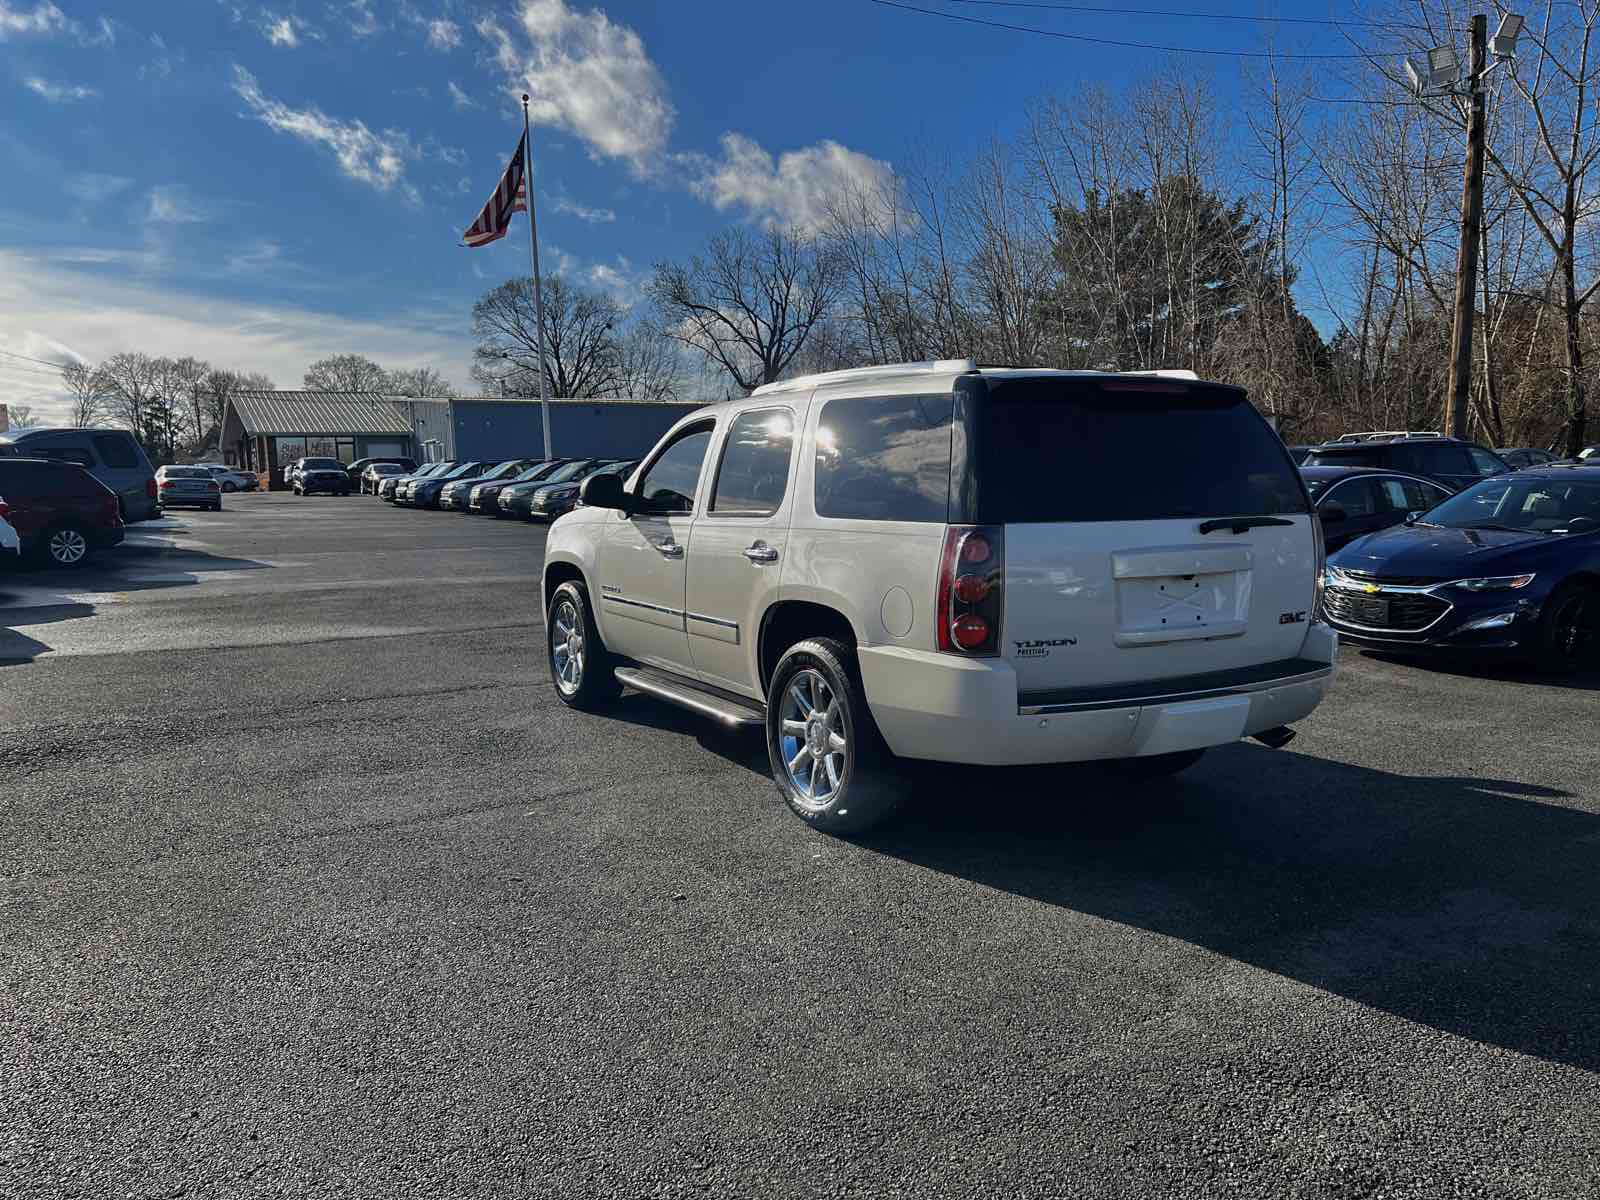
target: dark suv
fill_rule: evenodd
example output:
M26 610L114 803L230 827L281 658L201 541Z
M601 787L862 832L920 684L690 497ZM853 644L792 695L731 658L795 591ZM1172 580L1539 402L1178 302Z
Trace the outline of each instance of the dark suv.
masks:
M59 461L0 457L0 515L17 530L23 554L64 568L80 565L94 550L119 544L125 535L117 494L79 465Z
M1491 451L1475 444L1450 437L1432 435L1396 434L1391 436L1353 435L1351 439L1328 443L1315 447L1301 465L1305 467L1368 467L1408 473L1438 480L1456 491L1510 470L1508 464Z

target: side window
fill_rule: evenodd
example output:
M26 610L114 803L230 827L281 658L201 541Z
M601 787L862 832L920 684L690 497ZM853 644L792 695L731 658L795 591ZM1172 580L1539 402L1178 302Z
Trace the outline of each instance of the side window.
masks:
M692 511L702 465L710 444L712 429L708 426L687 433L671 444L654 462L639 482L635 493L641 502L639 511L647 513L688 513Z
M1389 511L1408 512L1417 507L1409 501L1405 482L1397 479L1384 479L1379 482L1380 497L1383 503L1382 508Z
M1331 491L1329 501L1343 507L1350 518L1358 518L1372 515L1377 509L1377 501L1371 481L1364 479L1353 479L1338 486Z
M137 455L127 439L113 434L103 434L92 437L94 448L106 466L112 468L134 468L140 465Z
M1436 444L1421 448L1422 468L1424 473L1438 475L1452 475L1477 474L1463 447L1443 444Z
M816 432L815 507L818 516L875 520L942 523L948 518L952 446L953 394L830 400L822 408Z
M726 438L709 508L710 512L726 515L764 516L774 514L781 505L787 490L794 431L794 416L787 408L746 412L733 421Z
M1499 459L1488 452L1478 447L1469 447L1467 451L1478 474L1486 477L1503 473L1504 467Z
M87 468L92 467L94 463L92 456L85 450L74 448L47 448L39 450L39 457L51 460L70 463Z
M1424 484L1416 486L1422 503L1418 507L1424 509L1429 509L1449 499L1452 493L1440 488Z

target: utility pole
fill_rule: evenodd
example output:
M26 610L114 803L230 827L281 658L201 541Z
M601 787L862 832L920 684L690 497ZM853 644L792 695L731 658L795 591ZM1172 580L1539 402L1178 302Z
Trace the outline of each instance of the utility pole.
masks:
M1462 196L1449 388L1447 432L1453 437L1466 438L1468 430L1475 296L1483 207L1486 102L1484 78L1487 68L1487 17L1480 13L1471 18L1470 33L1469 114L1467 136L1467 154Z

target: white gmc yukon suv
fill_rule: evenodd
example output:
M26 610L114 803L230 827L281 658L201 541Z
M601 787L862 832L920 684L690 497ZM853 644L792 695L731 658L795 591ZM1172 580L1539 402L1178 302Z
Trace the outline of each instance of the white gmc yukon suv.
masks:
M765 726L773 774L792 811L822 830L859 832L888 815L900 795L893 757L979 764L1030 764L1103 760L1148 778L1184 769L1209 748L1247 736L1281 747L1332 682L1337 637L1319 618L1323 542L1301 481L1283 445L1240 390L1177 373L1127 374L984 368L959 360L835 372L766 386L744 401L709 406L679 421L627 479L601 474L584 483L581 506L551 527L543 578L549 662L559 697L574 708L597 709L630 687L733 725Z

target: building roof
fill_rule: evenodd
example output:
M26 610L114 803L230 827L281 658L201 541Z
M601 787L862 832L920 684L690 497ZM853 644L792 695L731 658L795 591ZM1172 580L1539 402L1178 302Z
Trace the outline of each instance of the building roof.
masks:
M411 435L413 428L404 397L390 397L382 394L320 391L240 391L230 396L230 403L246 435L365 434Z

